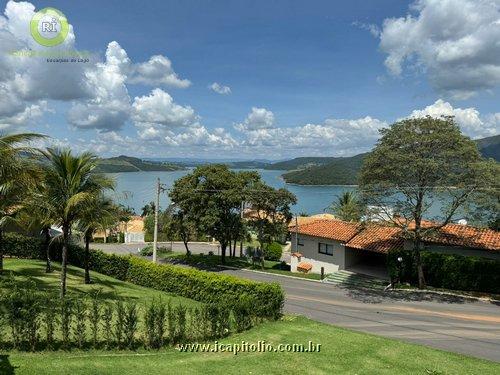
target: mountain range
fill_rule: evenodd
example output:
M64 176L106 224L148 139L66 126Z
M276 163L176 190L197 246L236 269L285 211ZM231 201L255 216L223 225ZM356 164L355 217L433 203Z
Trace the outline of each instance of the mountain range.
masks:
M364 153L349 157L298 157L293 159L281 161L272 161L264 159L246 160L236 159L212 160L180 158L144 159L124 156L100 159L97 172L110 173L145 171L170 171L181 170L211 163L222 163L233 169L262 169L287 171L282 176L287 183L306 185L356 185L363 160L368 153ZM476 140L479 150L484 157L500 161L500 135Z

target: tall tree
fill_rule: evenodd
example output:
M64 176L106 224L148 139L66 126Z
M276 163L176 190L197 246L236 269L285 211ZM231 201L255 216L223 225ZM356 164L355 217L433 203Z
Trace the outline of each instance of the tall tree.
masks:
M295 195L284 188L276 189L268 185L261 181L257 181L247 190L246 201L250 205L252 212L247 222L249 227L255 231L262 249L264 249L266 244L270 244L274 240L285 232L288 224L292 218L290 206L297 202Z
M89 263L90 251L89 247L92 237L96 230L106 230L113 222L115 225L123 219L120 207L116 206L110 198L108 198L101 194L102 195L96 195L83 209L79 215L78 228L83 234L85 245L84 260L85 280L85 284L91 284Z
M104 190L114 188L114 182L109 178L93 172L97 164L97 157L90 153L84 153L80 155L73 155L70 150L47 149L46 156L48 163L44 164L45 178L45 202L54 213L55 222L62 228L62 256L60 292L62 298L66 292L66 282L68 250L72 225L80 218L82 213Z
M180 238L183 242L186 251L186 255L191 255L191 252L189 248L188 244L196 235L196 229L194 224L189 217L184 211L179 209L171 214L170 220L166 224L166 228L167 235L171 238Z
M419 287L426 287L420 254L423 238L434 233L453 220L460 209L474 201L477 194L486 190L498 187L498 166L495 162L482 159L475 142L462 134L452 117L435 118L427 117L423 118L402 120L381 131L382 136L374 149L365 160L361 171L360 186L366 203L377 206L382 219L391 221L396 226L400 227L409 239L413 241L413 252L418 274ZM434 217L430 217L429 209L436 204L441 204L441 213ZM424 218L432 219L432 223L424 222ZM392 215L394 209L396 215Z
M3 270L3 230L9 221L12 221L17 213L22 207L22 203L26 196L30 191L39 181L40 170L35 162L27 156L36 154L38 150L33 148L28 145L30 141L44 137L42 135L31 133L21 133L23 134L0 135L0 271Z
M219 241L221 248L221 262L225 263L226 250L233 236L232 230L234 215L239 213L241 203L244 199L244 192L247 187L260 178L256 172L236 172L229 170L227 166L215 164L197 167L193 172L177 180L170 193L170 198L175 205L189 216L197 229Z
M336 201L332 204L330 208L334 215L340 219L346 221L358 221L362 218L363 210L362 205L356 193L352 191L345 191L342 195L338 196Z

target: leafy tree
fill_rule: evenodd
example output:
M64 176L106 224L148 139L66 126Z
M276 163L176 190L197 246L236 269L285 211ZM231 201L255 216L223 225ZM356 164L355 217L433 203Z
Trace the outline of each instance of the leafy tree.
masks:
M155 202L151 201L151 202L142 207L141 211L141 217L145 217L150 215L154 215L155 209Z
M39 200L53 211L55 223L62 228L62 243L61 298L66 294L66 282L68 250L72 225L81 217L86 208L100 196L105 189L112 189L114 185L113 181L107 177L92 172L97 164L97 157L90 153L84 153L80 155L73 155L70 150L48 149L45 154L48 162L44 165L45 179L45 199Z
M252 217L249 218L248 225L256 232L258 241L263 249L279 236L286 232L286 227L292 218L290 206L296 203L296 198L294 194L283 188L275 189L261 181L257 181L248 190L246 201L249 203L252 209Z
M183 242L186 250L186 254L189 256L191 253L188 246L189 241L196 236L196 228L194 224L190 219L188 215L182 210L178 210L171 215L171 216L166 227L168 235L172 238L180 238Z
M122 213L120 207L115 205L112 200L102 195L96 195L83 209L79 215L78 228L83 234L85 245L84 259L85 279L85 284L91 284L89 264L89 256L90 254L89 245L93 235L98 229L106 230L112 223L116 224L123 219Z
M347 221L359 221L363 213L363 208L361 203L358 198L356 193L352 191L346 191L341 195L337 197L337 201L333 202L331 209L335 216L342 220Z
M381 131L382 136L374 149L365 160L361 172L361 189L367 204L376 205L380 211L382 219L389 220L396 226L401 228L406 235L414 244L413 251L418 273L419 288L425 287L425 282L420 253L423 238L434 233L454 219L460 209L473 202L479 193L498 186L498 167L495 162L482 159L475 142L461 133L459 128L452 117L436 118L427 117L423 118L402 120ZM441 204L441 214L433 218L431 223L425 222L423 218L429 218L429 208L437 203ZM393 208L397 215L391 215Z
M25 144L44 136L32 133L21 133L23 134L0 135L0 271L3 270L3 230L10 220L12 221L21 208L23 201L31 189L36 186L39 180L40 170L31 158L22 156L27 156L36 154L39 151Z
M197 229L219 241L221 248L221 262L225 263L226 250L234 235L233 230L235 215L239 215L241 203L244 199L244 193L246 188L259 179L257 172L233 172L225 165L214 164L197 167L193 172L177 180L170 193L170 197L173 203L188 216Z

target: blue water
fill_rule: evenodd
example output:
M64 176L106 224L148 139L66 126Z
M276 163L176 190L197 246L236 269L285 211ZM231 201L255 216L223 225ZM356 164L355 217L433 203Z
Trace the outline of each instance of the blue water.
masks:
M165 172L133 172L110 174L116 181L116 187L114 195L115 200L125 205L133 208L139 215L142 207L155 199L156 180L159 176L161 182L167 189L172 187L175 180L189 173L189 170ZM288 184L280 177L285 171L263 170L257 170L261 175L262 179L268 184L276 188L285 187L297 196L297 203L292 209L295 214L303 212L309 214L323 213L339 195L346 191L355 189L353 187L341 186L304 186ZM170 202L167 192L161 194L160 199L160 208L166 208Z

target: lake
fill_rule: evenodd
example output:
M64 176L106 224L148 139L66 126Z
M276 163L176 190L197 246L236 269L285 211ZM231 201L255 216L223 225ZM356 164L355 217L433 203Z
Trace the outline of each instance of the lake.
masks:
M172 187L175 180L189 173L192 170L181 170L183 171L161 172L134 172L107 174L116 180L116 190L114 194L115 200L125 205L133 208L139 215L143 206L155 199L156 180L159 176L161 182L167 189ZM297 196L297 203L292 209L294 214L305 212L309 214L323 213L326 208L340 195L345 191L353 190L353 187L343 186L304 186L288 184L280 177L286 171L266 170L257 170L266 183L276 188L285 187ZM166 208L170 202L167 192L161 194L160 199L160 208Z

